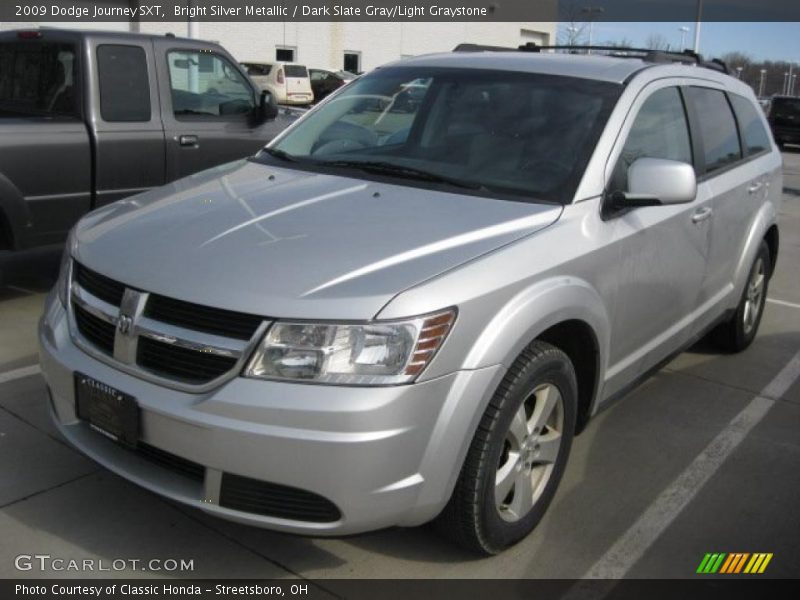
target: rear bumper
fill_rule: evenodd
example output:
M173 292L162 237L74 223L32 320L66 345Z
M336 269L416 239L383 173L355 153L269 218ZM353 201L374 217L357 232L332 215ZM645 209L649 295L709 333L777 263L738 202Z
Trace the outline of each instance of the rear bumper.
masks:
M358 388L278 383L237 378L206 394L192 394L164 388L121 372L84 354L70 339L63 307L51 294L39 328L41 366L51 392L53 416L58 429L75 446L107 468L149 490L223 518L282 531L311 534L349 534L396 525L417 525L434 518L447 502L479 415L473 413L487 401L502 376L502 367L459 372L414 385L379 388ZM134 396L141 407L141 442L201 466L201 476L194 480L150 461L95 432L76 416L73 375L76 370ZM227 507L221 502L223 473L311 492L333 503L341 514L335 521L317 522L283 518Z

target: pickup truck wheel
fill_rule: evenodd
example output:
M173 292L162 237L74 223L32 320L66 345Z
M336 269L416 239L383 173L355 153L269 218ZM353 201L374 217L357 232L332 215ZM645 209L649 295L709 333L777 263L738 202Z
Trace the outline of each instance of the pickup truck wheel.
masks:
M438 528L448 537L470 550L487 555L495 554L521 540L531 532L541 519L554 495L566 465L575 427L577 396L577 385L573 364L561 350L544 342L535 341L525 349L504 378L484 414L472 442L451 499L437 521Z
M727 321L718 326L712 333L712 339L721 350L728 352L738 352L747 348L752 342L756 336L765 305L771 268L769 250L766 243L762 241L750 271L747 282L738 306L733 316Z

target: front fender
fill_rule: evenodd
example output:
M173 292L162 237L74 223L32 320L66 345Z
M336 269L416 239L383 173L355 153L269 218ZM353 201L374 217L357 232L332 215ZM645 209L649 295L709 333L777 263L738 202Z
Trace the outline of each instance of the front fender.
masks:
M598 344L601 372L604 372L610 336L610 320L603 301L595 289L587 282L579 278L560 276L541 281L519 292L497 312L480 334L467 354L464 364L464 369L476 369L491 365L501 364L508 368L530 342L551 327L560 323L573 320L583 321L594 331Z

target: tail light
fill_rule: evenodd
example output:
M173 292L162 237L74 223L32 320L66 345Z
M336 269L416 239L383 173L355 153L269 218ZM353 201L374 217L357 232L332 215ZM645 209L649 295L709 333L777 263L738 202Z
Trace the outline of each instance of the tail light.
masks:
M280 84L284 84L285 82L284 74L283 69L279 69L277 73L277 83Z
M31 30L29 31L21 31L17 32L17 37L20 39L37 39L42 37L42 31Z

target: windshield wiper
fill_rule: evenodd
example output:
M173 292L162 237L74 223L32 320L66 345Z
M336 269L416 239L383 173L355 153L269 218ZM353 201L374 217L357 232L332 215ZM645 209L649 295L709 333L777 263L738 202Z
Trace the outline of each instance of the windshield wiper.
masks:
M473 190L486 190L485 186L457 179L420 169L382 161L361 161L337 160L335 161L321 161L316 164L323 167L351 168L377 174L383 174L402 178L426 181L436 183L441 183L455 187Z
M282 150L274 148L264 148L261 150L271 156L287 162L300 162L297 157L286 152Z

